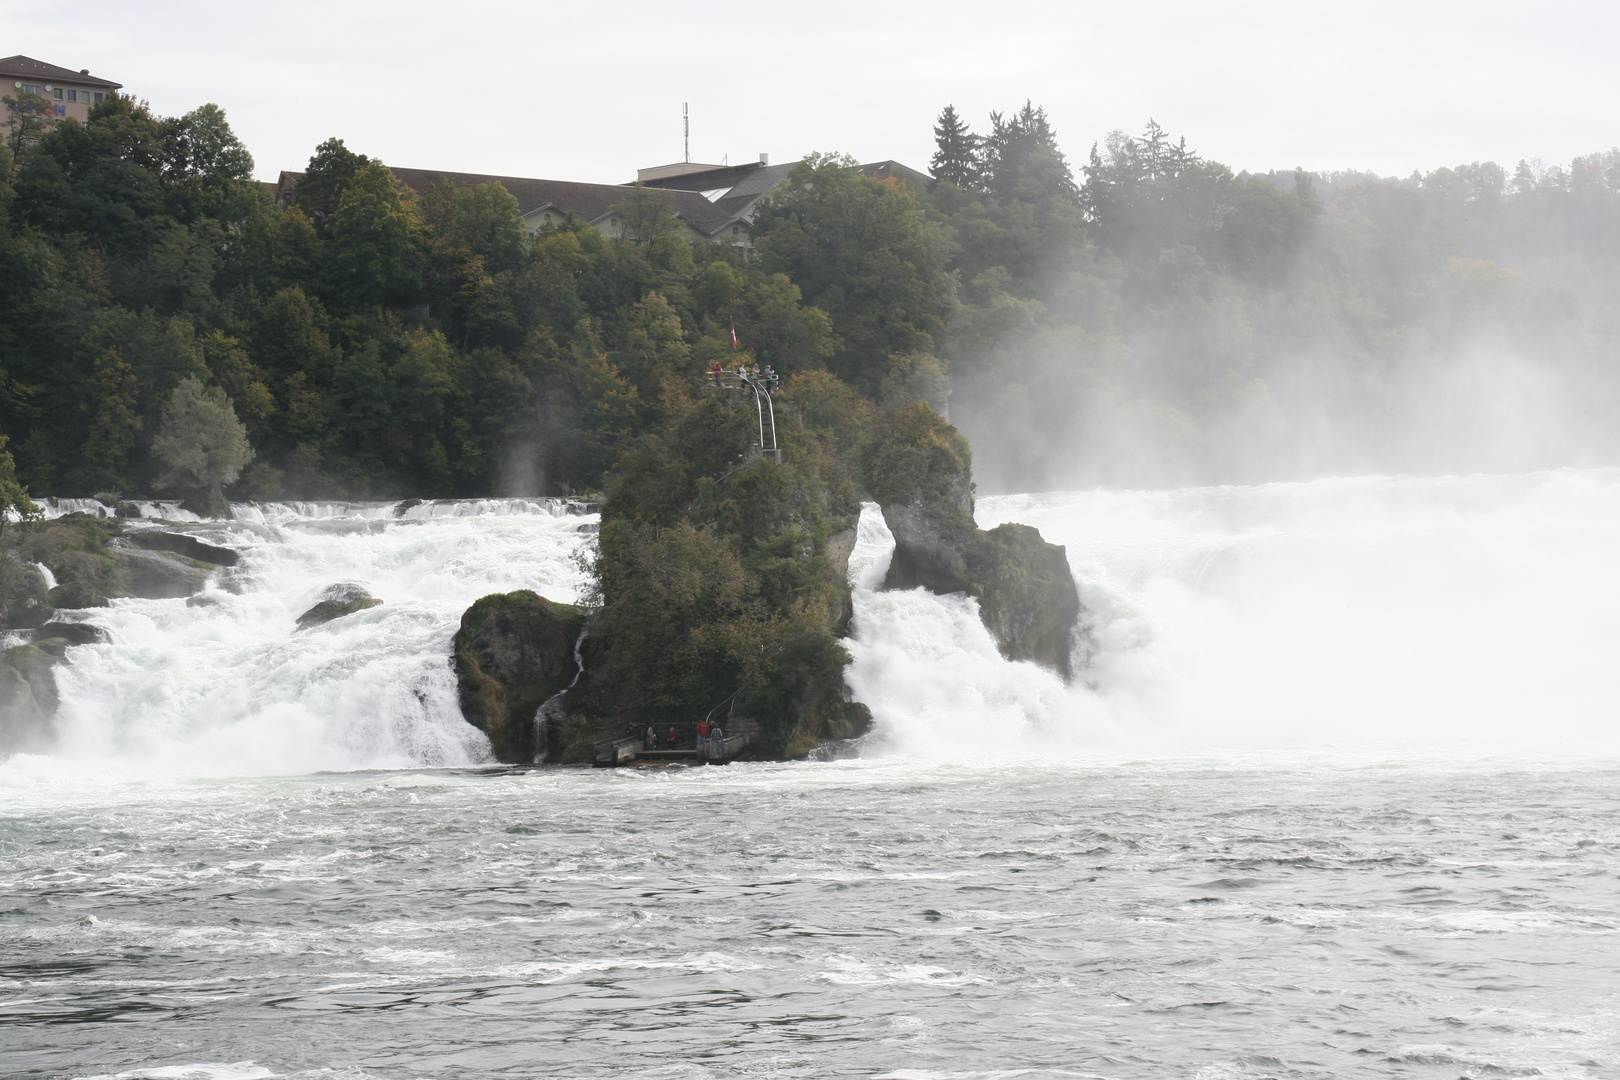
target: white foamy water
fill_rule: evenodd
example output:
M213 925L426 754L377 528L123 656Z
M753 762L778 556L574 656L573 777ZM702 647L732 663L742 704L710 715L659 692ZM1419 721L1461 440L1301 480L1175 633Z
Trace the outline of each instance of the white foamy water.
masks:
M80 616L110 631L111 643L74 648L58 671L61 744L50 756L18 758L0 766L0 779L139 775L158 773L221 775L285 774L337 769L467 765L490 761L489 743L461 718L449 656L450 642L465 607L486 594L528 587L558 601L573 602L584 579L574 555L591 539L580 527L595 521L553 501L485 500L417 505L398 517L392 504L305 504L239 508L239 522L213 524L203 536L240 552L239 566L216 574L207 591L189 600L120 600ZM334 583L359 583L384 603L324 625L298 631L295 620Z
M1002 661L967 599L873 591L891 542L873 510L862 521L851 685L883 721L875 745L909 755L936 756L1109 752L1297 751L1579 754L1620 748L1620 667L1614 660L1620 637L1620 470L1594 470L1507 476L1354 479L1163 492L1104 491L984 498L977 508L981 527L1019 520L1065 547L1091 624L1077 647L1089 658L1079 685L1069 687L1036 666Z

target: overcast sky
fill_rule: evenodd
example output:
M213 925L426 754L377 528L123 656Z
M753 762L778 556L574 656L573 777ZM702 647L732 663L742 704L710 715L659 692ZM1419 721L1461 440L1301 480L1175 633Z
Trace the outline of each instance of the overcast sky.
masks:
M1620 144L1620 3L1493 2L1003 3L823 0L820 4L649 0L519 3L502 0L277 0L253 4L77 0L72 4L8 2L0 12L0 56L18 53L119 81L167 115L216 101L254 155L259 178L303 167L316 143L335 134L352 149L400 166L621 183L639 167L681 160L681 102L691 102L693 160L791 160L810 150L842 150L864 160L891 158L926 168L934 116L949 102L979 128L991 109L1011 110L1028 98L1045 106L1073 163L1111 129L1139 130L1150 115L1201 153L1237 168L1361 168L1392 175L1479 159L1556 161Z

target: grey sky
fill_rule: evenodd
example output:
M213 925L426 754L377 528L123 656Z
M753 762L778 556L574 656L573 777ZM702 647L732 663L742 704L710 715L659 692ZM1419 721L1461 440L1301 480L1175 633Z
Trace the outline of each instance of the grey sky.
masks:
M1573 155L1620 145L1620 5L1609 3L1102 3L826 2L815 5L696 0L685 4L639 0L525 4L496 0L227 3L80 0L72 5L11 3L0 14L0 55L19 53L115 79L166 114L217 101L254 154L261 179L304 164L318 141L336 134L355 150L404 166L613 182L632 178L635 168L680 159L680 103L692 102L694 160L743 162L765 151L781 162L818 148L927 167L934 115L948 101L980 128L989 109L1013 109L1027 97L1046 107L1073 163L1111 129L1138 130L1150 115L1205 155L1239 168L1369 168L1394 175L1488 157L1509 165L1523 156L1563 164Z

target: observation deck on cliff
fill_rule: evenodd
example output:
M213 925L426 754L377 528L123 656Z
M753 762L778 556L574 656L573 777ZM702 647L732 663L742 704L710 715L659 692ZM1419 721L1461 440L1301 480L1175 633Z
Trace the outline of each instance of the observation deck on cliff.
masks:
M747 460L767 454L777 463L782 462L781 449L778 441L772 393L779 382L774 373L764 374L743 365L729 370L724 370L704 376L710 388L751 399L756 410L757 420L757 437Z

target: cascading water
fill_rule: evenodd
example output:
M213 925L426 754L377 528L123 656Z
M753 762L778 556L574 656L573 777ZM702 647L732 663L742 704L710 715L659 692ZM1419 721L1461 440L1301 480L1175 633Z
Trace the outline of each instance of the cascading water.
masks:
M0 769L25 773L61 766L124 773L283 774L338 769L465 765L491 760L487 740L461 718L448 657L451 638L467 605L489 593L529 587L564 603L575 599L584 577L574 556L589 540L590 506L547 500L479 500L419 504L402 510L395 504L280 504L236 507L237 521L210 525L206 537L240 551L240 565L191 600L122 600L82 616L111 632L112 643L79 647L58 670L60 745L51 759L17 758ZM384 604L322 625L298 631L294 620L335 582L360 583Z
M1039 527L1049 541L1064 544L1091 621L1082 644L1089 660L1073 688L1034 665L1004 661L966 598L876 592L892 542L874 509L866 512L852 572L857 591L850 684L881 721L869 748L923 756L985 756L1283 748L1347 751L1428 748L1450 752L1611 750L1620 745L1613 655L1620 642L1620 578L1612 559L1620 544L1620 470L1568 470L1538 474L1428 478L1378 477L1160 492L1104 491L983 498L977 508L982 528L1014 520Z
M856 590L849 684L877 718L865 755L982 758L1274 750L1607 750L1616 746L1612 654L1620 639L1620 580L1610 557L1620 546L1620 470L1565 471L1509 476L1342 479L1255 487L1002 496L979 501L980 525L1022 520L1066 547L1090 620L1076 646L1086 653L1074 686L1035 665L1002 660L967 597L878 591L892 543L874 506L865 511L850 574ZM461 613L478 596L525 587L571 602L585 582L576 555L590 540L593 506L548 500L474 500L415 504L288 503L237 507L237 521L206 526L207 536L243 554L227 582L189 600L125 600L83 616L111 631L112 643L75 648L59 670L61 743L51 757L20 757L0 766L0 776L91 768L232 775L473 764L490 760L487 742L461 719L447 652ZM293 620L332 582L359 582L384 601L381 606L300 632ZM53 513L84 509L65 500Z

